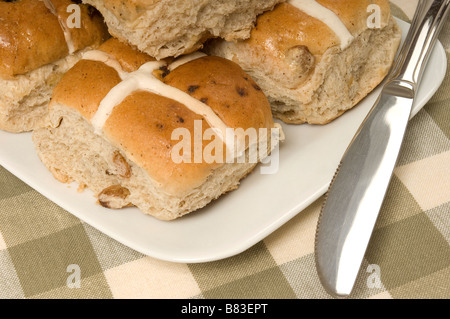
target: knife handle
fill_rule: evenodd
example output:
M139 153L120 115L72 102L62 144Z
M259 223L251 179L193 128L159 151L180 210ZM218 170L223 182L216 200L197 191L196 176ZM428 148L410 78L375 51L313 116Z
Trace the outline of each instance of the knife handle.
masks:
M405 81L410 83L416 88L420 82L426 64L431 53L431 48L435 45L438 35L446 21L446 17L450 11L450 0L420 0L411 25L411 31L405 41L406 45L402 49L397 65L393 69L391 79L398 83Z

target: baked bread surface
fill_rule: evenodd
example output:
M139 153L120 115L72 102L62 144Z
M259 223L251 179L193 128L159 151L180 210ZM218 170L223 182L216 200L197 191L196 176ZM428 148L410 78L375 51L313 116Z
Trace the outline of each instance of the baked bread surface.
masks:
M320 19L315 18L288 2L279 5L272 11L258 17L256 27L252 30L250 39L236 42L214 41L207 46L207 52L230 59L241 65L258 83L271 101L274 115L288 123L327 124L355 105L379 84L387 74L392 64L401 39L401 31L391 16L388 0L352 0L348 1L318 0L316 2L334 13L344 25L353 39L348 45L342 46L341 40L337 33ZM379 28L370 28L368 22L373 14L369 5L377 5L380 11Z
M68 6L75 3L69 0L52 0L51 2L56 10L56 14L50 10L42 0L21 0L12 2L0 1L0 61L0 78L7 79L13 79L15 75L26 73L44 65L57 61L67 56L69 52L65 37L58 16L63 22L67 20L71 13L66 10ZM91 46L100 45L107 37L107 31L102 18L93 8L79 3L81 16L81 28L69 28L75 51Z
M116 70L102 62L90 60L80 60L64 77L55 89L49 106L51 125L47 128L36 130L33 135L39 156L58 180L65 182L76 181L82 185L86 185L98 195L100 203L107 207L118 208L132 204L137 206L144 212L161 219L173 219L200 208L224 193L237 187L240 180L252 170L256 163L232 164L221 162L207 163L204 159L200 162L176 163L172 158L172 148L179 142L172 139L172 132L178 128L188 129L194 135L195 120L200 121L203 134L210 126L204 117L188 109L185 105L169 98L142 90L134 91L115 107L106 121L101 135L94 133L91 121L98 109L100 103L111 90L122 81ZM229 128L274 128L269 102L255 82L236 64L223 58L205 56L186 63L163 75L157 74L165 84L175 87L208 105ZM135 71L140 65L154 59L114 39L110 39L98 49L117 59L124 70ZM202 152L210 141L203 140ZM195 152L193 139L191 155Z
M278 3L285 0L249 0L245 1L237 0L137 0L124 1L116 0L83 0L83 2L93 5L102 13L109 28L111 34L122 41L132 45L158 59L190 53L202 47L205 40L214 37L221 37L230 41L248 38L257 16L265 11L270 10Z
M0 1L0 62L0 117L0 129L6 130L10 132L21 132L28 131L40 126L44 122L52 90L66 71L72 67L80 58L83 50L97 47L109 37L106 26L97 10L90 6L67 0L20 0L12 2ZM67 28L67 22L70 18L71 11L67 12L67 6L76 4L80 10L80 28Z

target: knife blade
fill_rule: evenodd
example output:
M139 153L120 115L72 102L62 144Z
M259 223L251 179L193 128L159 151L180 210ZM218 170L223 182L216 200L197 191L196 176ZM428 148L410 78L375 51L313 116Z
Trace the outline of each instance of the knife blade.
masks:
M351 294L359 271L394 169L411 113L415 95L432 48L450 10L450 0L423 0L419 3L408 34L395 64L376 102L361 125L343 156L335 175L330 184L318 221L315 242L315 262L320 281L327 292L336 297L345 297Z

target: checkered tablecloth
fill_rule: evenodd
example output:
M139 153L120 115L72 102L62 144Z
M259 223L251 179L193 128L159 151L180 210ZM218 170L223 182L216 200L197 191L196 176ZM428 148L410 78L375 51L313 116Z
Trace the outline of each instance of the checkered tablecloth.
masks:
M227 259L203 264L183 264L166 262L143 255L113 240L59 207L29 187L0 166L0 298L228 298L232 299L243 298L330 298L320 284L316 271L313 252L316 224L323 197L268 237L243 253ZM352 298L450 298L450 75L446 76L444 84L428 104L411 121L397 167L360 272ZM393 13L406 21L413 14L416 1L406 0L394 0ZM448 21L440 37L450 58L450 21ZM81 278L80 286L70 288L70 276L77 271L74 267L79 267Z

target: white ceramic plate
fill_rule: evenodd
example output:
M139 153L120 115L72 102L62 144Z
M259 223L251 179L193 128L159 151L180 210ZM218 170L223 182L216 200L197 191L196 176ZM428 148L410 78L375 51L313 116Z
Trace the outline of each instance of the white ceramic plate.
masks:
M39 192L77 217L118 241L144 254L160 259L176 262L191 263L217 260L237 254L249 248L277 229L325 193L340 159L360 124L376 99L379 88L352 110L330 124L325 126L295 125L283 125L287 141L281 146L279 154L279 171L273 175L261 175L259 168L243 180L239 189L223 196L203 209L171 222L164 222L143 214L137 208L129 208L118 211L108 210L96 204L96 199L90 191L77 192L77 185L62 184L55 180L39 160L34 150L30 133L20 134L0 133L0 164ZM438 44L431 57L413 112L414 116L433 95L440 85L445 75L446 63L446 55L442 45ZM405 34L409 26L405 22L400 22Z

